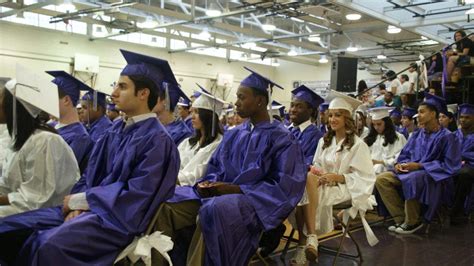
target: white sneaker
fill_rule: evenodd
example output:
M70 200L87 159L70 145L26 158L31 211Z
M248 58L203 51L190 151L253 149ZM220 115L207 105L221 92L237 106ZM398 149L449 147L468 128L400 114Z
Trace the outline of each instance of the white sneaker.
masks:
M318 255L318 238L316 234L309 234L307 237L307 243L305 248L305 252L306 258L308 261L313 262L317 261Z
M397 228L401 226L401 224L394 224L396 225L392 225L388 227L388 230L392 232L395 232Z
M296 248L296 252L294 256L291 260L291 265L305 265L307 262L305 252L305 246L299 246Z
M395 230L396 233L401 234L412 234L414 233L423 227L423 223L420 222L420 223L413 225L408 225L404 223L405 224L403 224Z

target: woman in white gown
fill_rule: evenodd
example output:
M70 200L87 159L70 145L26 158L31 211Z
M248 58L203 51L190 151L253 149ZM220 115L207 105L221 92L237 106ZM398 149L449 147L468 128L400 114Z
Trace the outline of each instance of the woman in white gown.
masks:
M222 130L218 118L223 109L224 102L213 96L202 92L200 96L196 99L192 105L191 112L192 125L195 130L194 136L184 140L178 147L181 161L180 168L178 175L178 181L181 186L187 185L192 186L204 175L207 169L207 165L210 158L222 140Z
M352 206L343 212L343 222L347 223L349 217L355 218L359 213L370 244L375 245L378 241L365 219L365 211L373 209L376 203L372 193L375 181L375 176L369 149L365 142L356 135L356 126L352 115L353 111L361 102L345 95L331 90L326 100L331 100L328 113L329 127L328 131L324 137L320 139L313 161L313 168L308 174L308 186L314 188L308 190L309 202L308 215L306 220L307 242L304 252L307 260L312 261L317 260L318 240L317 235L329 232L334 229L332 210L334 205L348 201L352 201Z
M0 124L7 124L8 131L11 138L11 143L6 152L2 168L2 174L0 178L0 217L6 216L44 207L59 206L74 184L79 178L79 169L73 152L69 146L55 130L41 123L38 117L40 110L31 104L15 98L12 91L16 89L16 81L12 80L0 89ZM14 115L14 101L16 106L16 119ZM55 105L60 103L49 100Z
M390 117L389 112L394 108L390 107L379 107L375 108L369 109L369 114L372 119L372 124L369 135L363 139L370 148L372 161L374 165L374 172L377 174L393 169L394 164L400 152L406 143L405 137L401 134L397 132Z

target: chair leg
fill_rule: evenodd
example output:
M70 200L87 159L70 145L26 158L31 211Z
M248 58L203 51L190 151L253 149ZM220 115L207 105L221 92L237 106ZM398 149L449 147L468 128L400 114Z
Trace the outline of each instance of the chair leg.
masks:
M293 227L292 231L291 231L284 248L280 257L281 260L284 261L285 261L286 255L289 249L289 247L291 243L292 240L293 242L293 237L295 233L296 230Z

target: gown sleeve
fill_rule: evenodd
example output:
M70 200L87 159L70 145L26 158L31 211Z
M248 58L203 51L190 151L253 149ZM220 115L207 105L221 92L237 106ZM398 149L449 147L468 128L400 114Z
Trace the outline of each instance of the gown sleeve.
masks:
M439 154L442 154L442 156L436 156L440 159L422 163L423 168L427 173L430 176L437 181L445 179L455 174L461 167L461 151L460 144L457 140L454 134L447 134L442 136L440 140L436 145Z

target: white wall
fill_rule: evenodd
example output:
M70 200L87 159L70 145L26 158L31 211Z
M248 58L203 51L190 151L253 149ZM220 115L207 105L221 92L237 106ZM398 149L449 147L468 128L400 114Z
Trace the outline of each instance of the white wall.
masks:
M244 64L273 80L284 87L284 91L275 89L274 99L284 104L289 105L292 86L292 82L296 80L307 81L330 80L330 63L313 66L280 60L281 65L277 67L248 63L236 62L229 62L225 59L188 53L174 53L170 54L164 49L111 40L105 40L91 41L85 36L0 21L0 76L14 76L16 62L23 64L36 71L57 70L64 70L71 73L74 54L79 53L100 56L100 69L95 88L104 90L109 88L110 84L117 79L121 70L125 66L125 61L119 52L119 48L133 51L168 60L178 80L187 94L191 94L196 87L196 82L208 88L212 85L211 79L216 79L217 73L228 73L234 75L233 89L230 94L229 101L235 101L235 91L240 81L248 75L247 71L243 69ZM367 72L358 70L358 79L379 78ZM396 71L403 69L408 64L397 64L392 67ZM83 74L78 77L86 81L88 76Z

